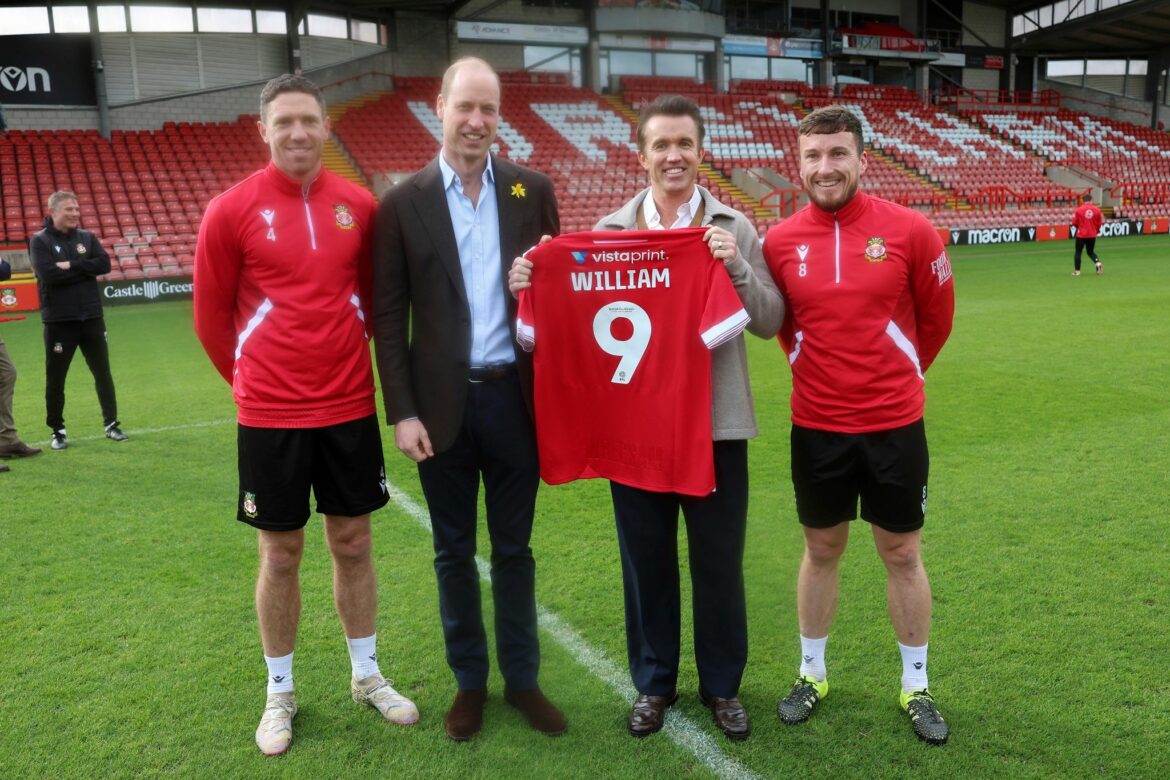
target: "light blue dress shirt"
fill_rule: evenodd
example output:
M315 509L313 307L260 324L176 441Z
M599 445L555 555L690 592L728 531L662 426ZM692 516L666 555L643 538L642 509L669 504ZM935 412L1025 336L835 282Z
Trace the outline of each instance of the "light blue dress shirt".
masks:
M498 207L490 155L485 169L477 203L473 203L465 193L460 178L440 153L439 162L449 211L456 241L465 289L471 313L472 337L470 364L474 366L515 362L515 356L507 320L500 242Z

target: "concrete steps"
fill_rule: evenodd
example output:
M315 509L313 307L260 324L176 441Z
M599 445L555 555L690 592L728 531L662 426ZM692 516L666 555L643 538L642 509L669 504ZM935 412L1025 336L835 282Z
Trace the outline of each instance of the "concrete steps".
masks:
M716 184L726 193L739 200L743 205L752 211L747 216L751 217L754 221L776 219L776 214L774 210L764 206L756 199L731 182L730 180L708 163L704 162L699 164L699 171L706 176L709 181Z
M349 153L334 135L325 141L323 153L323 165L329 170L367 189L371 189L370 183L366 181L353 163ZM379 91L358 97L327 108L327 114L332 124L337 124L347 111L378 99L388 93L383 91Z

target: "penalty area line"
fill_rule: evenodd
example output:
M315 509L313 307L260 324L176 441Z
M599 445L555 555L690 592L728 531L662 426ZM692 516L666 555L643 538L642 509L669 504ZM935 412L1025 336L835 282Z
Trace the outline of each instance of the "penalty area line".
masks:
M621 669L603 652L593 647L568 623L557 614L537 603L538 623L574 660L607 685L624 701L631 703L637 694L625 670ZM755 780L758 776L726 754L707 731L677 709L671 707L667 714L663 731L672 741L692 754L705 766L720 778ZM390 498L399 508L429 532L431 528L429 514L425 509L395 485L386 483ZM481 556L475 556L481 580L490 583L490 566Z

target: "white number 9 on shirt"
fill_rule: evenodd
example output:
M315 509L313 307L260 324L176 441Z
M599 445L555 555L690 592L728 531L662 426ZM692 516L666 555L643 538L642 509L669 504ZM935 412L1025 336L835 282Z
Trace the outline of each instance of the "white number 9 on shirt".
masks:
M636 304L625 301L615 301L600 308L594 317L593 326L594 337L601 349L608 354L621 358L610 382L620 384L629 384L650 342L652 327L650 317L644 309ZM611 326L614 321L624 319L632 324L632 333L628 339L620 340L613 336Z

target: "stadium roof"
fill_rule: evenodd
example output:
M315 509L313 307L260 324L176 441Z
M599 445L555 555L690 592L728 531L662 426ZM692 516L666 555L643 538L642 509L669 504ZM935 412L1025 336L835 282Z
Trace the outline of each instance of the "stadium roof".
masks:
M1013 49L1017 54L1086 57L1142 57L1167 49L1170 41L1170 3L1165 0L1132 0L1069 22L1038 30L1012 40ZM331 0L301 0L234 2L227 0L199 0L196 5L237 7L250 5L259 8L310 10L326 13L351 13L377 20L389 20L395 11L417 12L453 17L471 0L353 0L346 2ZM1010 15L1026 13L1053 4L1053 0L974 0L977 4L1000 8ZM26 6L31 0L0 0L0 6Z
M1084 16L1070 22L1033 32L1013 40L1014 52L1031 55L1050 54L1093 57L1122 57L1145 56L1166 48L1170 39L1170 4L1164 0L1132 0L1109 9ZM387 15L396 10L454 15L471 0L357 0L347 4L351 11L376 16ZM1052 4L1054 0L973 0L979 4L1000 8L1010 15L1025 13ZM332 5L328 3L311 3L318 7Z
M1108 9L1080 17L1072 21L1032 32L1012 40L1015 53L1033 55L1051 54L1081 57L1132 57L1147 56L1170 46L1170 4L1163 0L1133 0ZM979 4L1002 8L1010 15L1023 14L1053 4L1053 0L974 0Z

